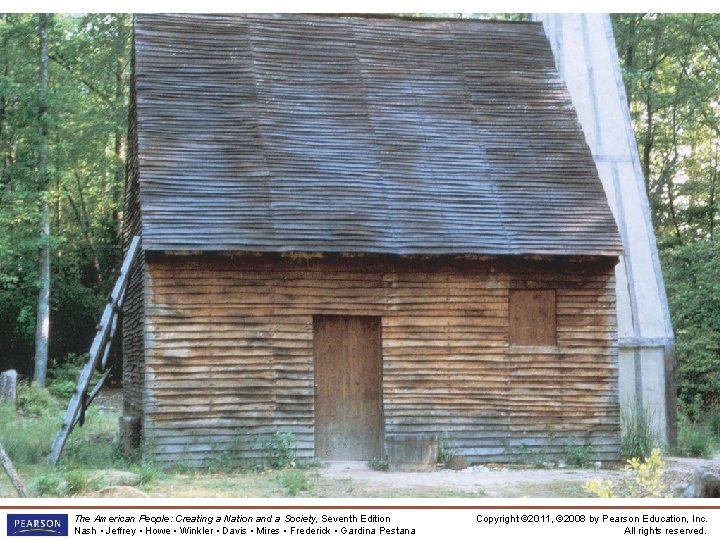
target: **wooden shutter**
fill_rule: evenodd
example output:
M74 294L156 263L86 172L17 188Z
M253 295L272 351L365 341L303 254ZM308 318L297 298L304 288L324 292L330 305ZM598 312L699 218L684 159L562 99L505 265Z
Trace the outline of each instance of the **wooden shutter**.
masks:
M556 291L552 289L510 289L509 294L509 345L530 346L552 346L557 344L556 311Z

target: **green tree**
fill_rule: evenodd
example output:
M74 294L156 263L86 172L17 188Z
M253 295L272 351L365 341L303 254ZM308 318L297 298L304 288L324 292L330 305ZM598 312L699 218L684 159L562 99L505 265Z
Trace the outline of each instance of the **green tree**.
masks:
M698 241L664 250L663 255L669 302L676 334L678 365L677 369L678 397L690 414L696 414L700 411L720 404L720 239Z
M717 237L718 206L718 148L720 144L720 14L622 14L613 17L616 38L623 69L638 145L656 232L660 246L671 313L676 336L678 396L689 413L720 404L720 241Z
M717 203L718 145L720 138L720 14L622 14L613 17L618 50L623 66L630 107L638 140L639 152L656 229L661 245L672 245L714 236L719 208Z
M0 14L0 351L0 369L14 367L26 375L32 375L37 301L41 283L38 256L40 247L48 245L52 260L50 314L53 330L49 344L49 362L62 361L68 353L86 353L95 331L95 324L120 262L121 244L119 237L123 192L131 19L129 15L93 14L85 16L54 15L48 32L47 151L46 180L42 189L39 180L40 143L38 58L41 50L37 15ZM43 201L47 202L52 235L46 241L39 238Z

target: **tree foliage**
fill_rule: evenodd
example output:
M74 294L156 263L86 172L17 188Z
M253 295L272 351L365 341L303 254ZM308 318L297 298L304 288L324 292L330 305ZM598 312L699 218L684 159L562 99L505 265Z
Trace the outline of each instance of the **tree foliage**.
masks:
M70 352L86 352L94 334L95 323L117 267L121 251L119 236L123 191L129 61L130 16L97 14L82 16L54 16L49 31L49 84L47 98L48 157L46 190L38 184L39 135L37 110L39 83L37 64L39 41L37 33L38 16L26 14L0 14L0 352L0 369L15 368L29 376L32 370L36 302L39 286L38 259L41 198L46 196L51 216L52 281L50 358L61 360Z
M614 16L614 25L619 54L622 62L630 107L638 142L639 152L658 238L662 246L674 245L715 236L718 223L720 182L718 176L718 149L720 138L720 14L624 14Z
M680 400L690 415L720 402L720 241L718 234L720 183L719 173L720 119L720 14L622 14L613 17L615 33L621 60L656 232L660 246L671 313L676 336L678 391Z
M679 399L684 404L689 415L695 419L700 411L720 405L720 241L715 239L694 242L664 250L663 259L670 306L676 336L678 392Z

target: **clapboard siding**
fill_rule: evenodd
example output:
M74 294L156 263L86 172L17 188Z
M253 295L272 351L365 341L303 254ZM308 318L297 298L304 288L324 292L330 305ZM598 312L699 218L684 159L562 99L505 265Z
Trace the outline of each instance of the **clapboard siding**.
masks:
M510 447L524 444L560 458L569 436L583 442L588 435L600 459L616 460L619 441L616 340L612 260L584 264L571 262L415 260L299 260L261 257L177 256L147 253L146 313L145 432L157 460L199 461L214 452L241 444L249 456L255 454L253 440L281 431L295 432L301 456L314 456L313 314L381 316L383 348L383 403L386 434L447 434L459 451L477 461L502 461L512 458ZM558 330L556 347L509 347L508 292L510 287L556 289Z
M124 400L123 415L142 418L143 414L144 366L144 272L144 253L141 251L133 267L126 292L123 311L123 396Z
M122 317L123 375L124 415L142 419L143 409L142 397L144 386L144 297L145 253L141 249L130 271L130 276L125 296ZM128 142L128 152L126 168L125 203L123 226L123 246L126 253L133 236L141 234L141 219L138 178L139 172L137 136L137 128L135 87L131 84L128 126L129 131Z

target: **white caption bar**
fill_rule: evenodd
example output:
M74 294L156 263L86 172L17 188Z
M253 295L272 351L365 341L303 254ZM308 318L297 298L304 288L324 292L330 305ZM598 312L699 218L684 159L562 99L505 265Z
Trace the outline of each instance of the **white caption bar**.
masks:
M259 540L301 538L406 538L434 540L450 535L454 538L546 538L576 540L652 537L661 538L720 538L720 506L667 506L648 507L633 505L612 507L542 506L515 506L449 505L400 505L395 501L392 506L348 505L297 507L266 504L254 506L190 506L134 507L130 506L100 507L26 507L21 510L4 510L8 520L19 512L42 519L43 514L67 514L68 538L163 539L255 538Z

